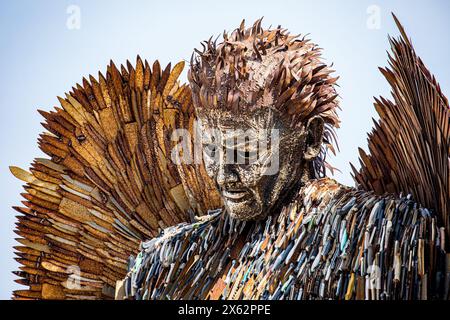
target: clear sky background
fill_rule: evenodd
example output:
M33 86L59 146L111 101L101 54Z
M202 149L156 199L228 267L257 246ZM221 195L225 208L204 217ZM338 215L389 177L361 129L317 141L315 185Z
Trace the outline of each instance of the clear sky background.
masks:
M221 1L166 1L55 0L2 0L0 6L0 151L0 299L9 299L12 290L21 287L13 282L15 276L10 272L18 267L13 258L15 211L10 207L21 203L22 184L9 173L8 166L12 164L27 168L34 157L44 155L37 149L36 139L43 128L39 125L42 120L36 109L49 110L57 104L56 96L62 95L85 76L105 70L111 58L119 65L129 59L134 62L137 54L150 61L157 59L163 64L190 58L193 48L198 46L200 41L237 27L244 17L249 24L264 15L263 26L276 26L280 24L294 33L310 34L310 38L322 47L327 62L332 62L340 78L341 112L342 128L338 132L341 152L330 162L343 172L334 177L340 182L352 185L349 162L357 164L357 147L366 148L366 133L370 131L375 114L372 96L389 95L389 88L376 67L386 65L388 44L387 35L399 35L389 12L395 12L412 38L417 51L440 82L444 93L450 93L450 45L449 41L450 21L450 2L445 0L423 1L385 1L381 0L327 1L262 1L235 0ZM377 20L377 9L381 13Z

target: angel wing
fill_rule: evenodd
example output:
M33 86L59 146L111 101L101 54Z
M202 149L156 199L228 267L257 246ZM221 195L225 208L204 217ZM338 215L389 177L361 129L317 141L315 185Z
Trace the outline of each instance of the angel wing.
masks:
M172 68L170 64L162 71L158 60L151 66L138 57L135 68L129 63L119 71L111 61L105 76L100 72L97 79L91 76L75 86L64 98L58 98L61 106L50 112L40 111L45 120L43 125L47 131L41 135L38 142L41 149L50 159L35 158L29 172L16 167L9 168L16 177L26 182L23 206L13 208L18 211L16 232L20 245L15 247L17 260L21 265L17 281L29 288L13 292L13 299L87 299L114 298L115 281L125 277L128 256L138 251L141 240L156 236L160 229L189 220L188 211L200 215L208 208L221 207L220 199L201 164L174 164L171 160L171 151L177 141L171 141L171 131L182 127L192 133L195 116L189 87L177 81L185 63L181 61Z
M352 165L354 179L359 186L366 190L372 190L379 194L388 193L398 194L403 193L411 193L420 204L434 210L440 217L441 223L449 231L450 221L450 113L448 100L443 94L435 78L427 69L422 61L417 55L401 24L393 15L401 34L399 39L389 38L392 51L389 57L390 68L380 69L392 88L393 101L381 97L375 101L375 106L380 118L375 124L373 131L368 135L369 155L360 149L360 160L361 168L358 172Z

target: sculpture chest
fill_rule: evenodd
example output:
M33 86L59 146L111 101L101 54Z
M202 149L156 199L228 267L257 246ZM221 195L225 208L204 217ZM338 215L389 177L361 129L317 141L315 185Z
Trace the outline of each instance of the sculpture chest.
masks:
M409 199L385 198L354 190L342 189L321 193L321 186L317 184L303 190L303 197L284 207L280 213L260 222L240 222L229 218L225 213L217 212L196 223L179 225L168 229L161 236L143 244L143 250L137 258L126 280L128 288L126 296L138 299L405 299L421 299L438 297L444 294L445 263L446 257L443 241L444 230L438 226L435 216L427 210L419 207Z

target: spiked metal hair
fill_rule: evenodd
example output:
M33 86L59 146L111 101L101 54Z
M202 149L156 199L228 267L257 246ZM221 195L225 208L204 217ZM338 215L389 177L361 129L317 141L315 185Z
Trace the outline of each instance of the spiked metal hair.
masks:
M334 154L333 142L335 142L334 128L339 127L339 120L336 111L338 107L337 95L334 87L338 77L334 78L329 75L334 71L321 61L321 49L304 37L293 36L285 29L281 28L262 30L260 18L247 30L243 20L240 26L229 35L224 31L223 42L217 45L217 41L210 40L202 42L203 52L196 49L191 59L191 64L188 76L192 89L194 105L199 114L213 108L228 109L237 113L240 108L254 108L273 107L289 120L292 128L305 123L314 116L320 116L324 121L325 127L323 144L320 154L313 165L316 176L325 176L325 168L333 169L324 161L329 148Z

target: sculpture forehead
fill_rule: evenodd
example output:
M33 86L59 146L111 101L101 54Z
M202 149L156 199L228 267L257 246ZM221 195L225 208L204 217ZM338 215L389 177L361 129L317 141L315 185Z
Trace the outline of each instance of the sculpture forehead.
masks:
M212 128L216 128L220 130L247 130L252 129L256 130L267 129L279 129L283 128L283 121L278 111L270 108L262 108L254 110L249 110L241 109L236 112L228 109L224 109L214 108L216 109L203 110L199 115L199 119L201 120L203 125Z
M294 128L290 126L290 123L285 120L278 110L267 108L261 108L254 110L241 110L237 113L226 109L212 109L204 110L199 117L203 130L202 135L208 141L220 132L221 138L225 141L231 141L236 138L243 139L244 134L246 139L253 141L263 139L274 139L272 130L276 130L276 136L290 145L295 144L299 144L304 136L306 131L304 125L299 125ZM281 146L286 145L284 142Z

